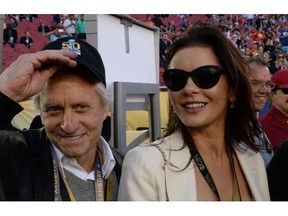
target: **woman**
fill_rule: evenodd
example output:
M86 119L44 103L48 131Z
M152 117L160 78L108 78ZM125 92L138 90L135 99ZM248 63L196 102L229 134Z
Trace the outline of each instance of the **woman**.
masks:
M286 56L284 52L279 52L277 56L277 58L275 62L275 66L277 70L284 69L288 69L288 62Z
M218 200L270 200L264 163L253 140L254 135L259 135L259 126L255 118L250 98L250 89L246 74L249 67L236 48L219 30L209 26L194 26L182 37L173 44L168 51L166 61L167 68L163 75L164 80L168 89L169 101L168 125L163 139L156 141L150 145L142 145L133 149L127 153L123 166L119 194L119 200L182 200L203 200L207 201Z

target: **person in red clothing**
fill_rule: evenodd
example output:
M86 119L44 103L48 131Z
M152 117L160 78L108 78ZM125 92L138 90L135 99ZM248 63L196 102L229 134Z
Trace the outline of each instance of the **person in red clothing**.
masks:
M283 69L278 71L273 75L271 79L275 86L272 90L270 95L272 103L269 111L265 114L259 118L259 120L264 129L264 130L272 144L274 152L276 152L281 144L284 140L288 139L288 69Z

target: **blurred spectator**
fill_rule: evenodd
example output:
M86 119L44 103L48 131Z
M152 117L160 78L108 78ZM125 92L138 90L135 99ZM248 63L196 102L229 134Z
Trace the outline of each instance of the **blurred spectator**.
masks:
M259 118L259 120L264 129L264 130L272 144L273 149L275 153L278 149L280 144L286 139L288 139L288 102L287 104L288 98L288 69L278 71L273 75L271 79L275 86L272 90L270 96L272 102L271 107L268 112Z
M152 20L155 25L155 26L160 27L163 23L159 15L157 14L156 14L152 16Z
M246 17L247 20L246 20L249 27L253 25L254 15L255 14L245 14L242 16Z
M248 59L253 56L249 55L251 54L250 48L246 46L244 46L243 49L244 49L243 56L245 59Z
M163 33L161 38L160 41L160 67L164 68L165 70L165 62L167 49L172 45L172 41L168 38L168 34L164 33Z
M23 44L29 48L30 48L33 43L33 40L30 35L30 31L26 30L25 33L25 35L20 38L20 43Z
M182 36L183 33L180 31L178 31L174 34L172 34L172 41L174 42L175 41Z
M45 22L41 20L39 24L38 31L39 32L43 35L47 34L46 33L50 32L50 31L49 27L45 24Z
M9 19L10 18L14 18L14 19L19 21L19 14L8 14Z
M258 15L255 21L256 29L257 30L259 30L261 27L263 29L265 25L264 24L264 15Z
M279 18L278 21L283 23L284 22L288 21L287 20L285 15L281 14L280 16L279 14Z
M273 37L270 38L269 36L268 38L266 34L266 38L263 40L264 46L263 45L264 51L269 51L269 52L275 48L273 47L274 45Z
M282 45L282 51L286 51L288 48L288 26L286 25L285 25L279 29L278 32L278 36L280 39L280 41Z
M270 16L272 15L268 16L266 26L266 28L272 28L274 26L275 22L275 19L274 21L273 17Z
M45 35L50 41L51 42L63 37L68 37L68 35L64 29L62 28L60 23L59 23L54 30L53 30L49 32L45 34L47 35Z
M233 43L239 48L241 44L241 34L238 28L234 28L231 32L230 38Z
M6 43L10 44L11 47L14 48L18 38L18 34L16 29L14 28L13 27L11 23L7 23L6 26L6 27L3 32L3 41L4 45Z
M273 39L275 37L275 33L273 32L271 27L268 27L265 32L265 34L266 38Z
M218 26L218 27L224 35L226 35L227 38L230 38L230 32L228 28L226 27L227 26L222 24Z
M53 17L53 26L57 26L61 21L61 19L60 14L54 14Z
M75 37L76 31L76 22L74 14L69 14L67 19L65 19L63 24L63 28L68 35L68 36L73 37Z
M62 27L64 26L64 22L66 19L67 15L65 14L61 14L60 17L60 23Z
M86 40L86 23L84 14L80 14L80 18L77 20L76 27L77 38L79 39Z
M18 26L18 22L17 22L16 18L12 17L10 19L10 24L13 29L17 30Z
M19 19L20 23L23 19L26 19L30 21L31 22L33 22L34 19L38 17L38 15L36 14L21 14L19 15Z
M243 28L244 31L246 32L250 30L251 30L250 25L249 27L247 22L245 22Z
M279 52L279 53L275 62L275 66L277 70L284 69L288 69L288 62L286 56L284 52Z
M161 24L159 28L160 34L164 33L168 33L166 31L166 26L163 24Z
M274 44L275 45L271 47L270 54L271 58L275 63L277 58L277 57L280 52L283 52L281 51L282 45L280 42L275 41Z
M258 51L258 55L263 56L264 52L264 50L263 46L259 46Z
M270 73L270 74L274 74L277 70L275 67L275 62L271 59L270 55L270 51L266 51L262 53L264 54L262 55L264 60L268 66Z
M181 27L185 29L186 29L188 25L187 24L187 19L185 16L180 23L179 26L180 27Z
M178 17L182 19L182 18L189 17L191 15L189 14L177 14Z
M258 45L257 41L252 41L251 46L250 54L251 56L255 56L258 55L258 51L259 53L258 49Z
M155 24L152 20L152 16L151 15L147 15L146 17L145 24L151 26L155 26Z
M169 21L166 28L166 32L169 33L174 32L176 29L176 27L173 20L172 20L170 21Z

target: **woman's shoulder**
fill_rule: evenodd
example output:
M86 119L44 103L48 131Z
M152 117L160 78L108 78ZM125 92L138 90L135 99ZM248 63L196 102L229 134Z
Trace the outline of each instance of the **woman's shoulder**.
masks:
M138 171L143 169L148 170L150 170L150 172L155 172L162 168L164 164L163 158L160 151L151 143L152 144L143 144L139 145L128 151L124 158L123 165L123 169L134 170L134 169Z
M157 164L163 166L163 161L165 165L169 160L169 163L173 162L178 163L183 159L186 163L189 156L189 152L188 148L183 145L183 141L182 137L180 133L175 132L171 135L164 138L159 139L149 144L142 144L130 150L126 155L124 160L129 161L129 163L146 164L150 164L154 166ZM181 158L181 160L178 159Z
M138 146L139 149L143 148L146 149L141 151L155 151L155 149L162 149L163 151L172 150L178 150L183 147L183 140L182 136L180 132L174 132L174 133L170 135L163 138L160 138L156 140L151 143L147 144L142 144Z
M125 159L130 157L137 158L138 161L147 159L148 160L157 160L158 156L160 156L159 147L161 148L166 145L165 143L165 139L162 138L157 140L152 143L146 144L141 144L128 151L125 157Z

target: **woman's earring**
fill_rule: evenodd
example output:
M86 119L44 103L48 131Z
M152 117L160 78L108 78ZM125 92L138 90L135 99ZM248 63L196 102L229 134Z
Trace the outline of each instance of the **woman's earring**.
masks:
M236 103L229 100L229 106L232 110L234 108L234 104Z
M232 109L233 109L235 105L236 97L235 95L234 95L230 97L228 101L229 101L229 104L228 104L231 110Z

